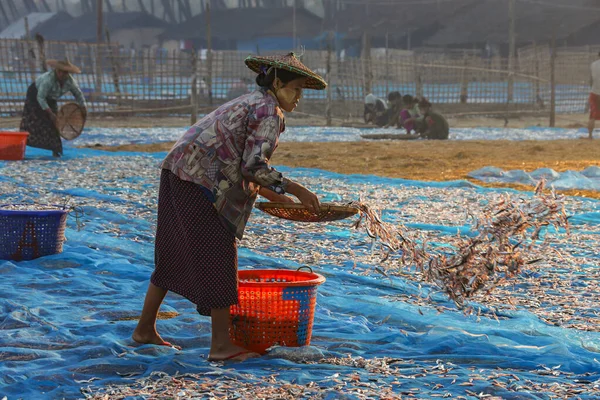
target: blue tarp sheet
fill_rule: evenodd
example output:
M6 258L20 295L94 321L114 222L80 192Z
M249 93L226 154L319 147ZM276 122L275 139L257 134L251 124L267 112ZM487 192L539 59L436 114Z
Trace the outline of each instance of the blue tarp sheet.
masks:
M594 398L590 391L600 377L600 334L549 323L541 317L559 304L540 304L538 308L519 307L497 311L496 315L466 315L441 294L434 291L430 302L410 301L429 293L431 286L400 276L384 277L374 272L378 257L370 257L372 243L365 233L351 229L352 219L319 226L280 221L255 210L239 253L239 268L294 268L307 263L328 279L319 289L312 344L329 355L371 358L387 356L403 360L399 365L405 377L377 375L352 367L298 363L284 359L266 357L223 367L205 361L210 339L209 319L198 315L193 305L183 298L169 293L161 311L177 311L177 317L158 321L158 329L165 338L183 347L182 351L151 346L136 346L130 338L140 311L153 266L153 242L159 161L165 154L111 153L87 149L66 148L63 160L52 160L45 151L28 148L26 162L0 162L0 204L26 202L57 202L69 196L85 210L80 231L75 218L69 217L63 253L30 261L0 261L0 395L15 398L81 398L80 388L95 377L94 385L130 382L153 371L227 374L241 372L260 377L278 373L279 380L304 384L314 380L325 389L333 384L333 374L358 373L398 392L417 387L416 398L426 398L447 393L472 399L465 390L512 399L548 399L552 384L569 385L580 379L591 383L578 394L583 398ZM356 201L360 192L369 201L384 204L383 219L403 223L412 229L427 232L434 245L460 230L468 233L469 227L455 217L468 206L479 207L500 191L475 186L465 181L445 182L421 182L362 175L343 175L317 170L280 168L283 172L315 189L327 201ZM551 245L571 258L561 264L593 271L598 268L598 254L582 250L584 241L596 242L600 233L600 203L594 200L573 198L568 204L576 240L561 240ZM472 376L506 372L519 378L502 387ZM580 294L592 280L584 274L570 282ZM452 366L451 374L421 373L434 370L440 362Z

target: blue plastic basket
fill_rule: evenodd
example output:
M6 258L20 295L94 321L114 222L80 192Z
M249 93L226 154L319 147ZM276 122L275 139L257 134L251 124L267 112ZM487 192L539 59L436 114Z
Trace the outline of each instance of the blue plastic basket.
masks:
M0 205L0 260L29 260L48 255L56 254L62 252L68 211L59 206L54 210L9 210L7 205Z

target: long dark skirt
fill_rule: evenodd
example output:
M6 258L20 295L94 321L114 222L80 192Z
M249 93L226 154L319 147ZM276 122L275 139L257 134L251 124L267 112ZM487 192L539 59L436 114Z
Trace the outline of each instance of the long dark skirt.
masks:
M211 308L225 308L238 303L237 246L234 234L222 224L216 210L199 185L180 179L169 170L163 169L161 176L159 192L157 229L155 247L155 268L150 281L157 286L179 294L196 304L198 312L202 315L210 315Z
M27 143L28 146L50 150L61 155L63 152L62 141L58 130L46 112L42 109L37 100L38 91L34 82L28 87L20 128L21 131L29 132ZM58 111L57 102L51 99L46 99L47 103L56 115Z

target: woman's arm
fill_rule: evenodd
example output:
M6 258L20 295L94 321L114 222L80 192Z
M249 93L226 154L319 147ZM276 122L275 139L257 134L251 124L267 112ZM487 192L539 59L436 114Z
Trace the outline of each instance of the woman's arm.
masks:
M268 200L272 202L289 202L294 203L293 199L285 195L275 193L275 192L264 187L261 187L259 191L259 195L260 195Z
M280 118L274 114L261 120L254 123L250 123L248 127L249 131L246 141L246 146L242 156L241 167L242 176L249 181L259 184L262 188L267 189L281 195L289 193L295 196L311 211L316 212L320 209L319 201L316 195L300 185L288 179L284 178L282 174L269 165L269 161L276 146L277 141L282 128ZM257 127L255 123L259 122Z
M82 92L81 91L76 81L71 77L70 80L70 87L69 91L71 92L75 99L78 104L85 109L86 109L86 102Z

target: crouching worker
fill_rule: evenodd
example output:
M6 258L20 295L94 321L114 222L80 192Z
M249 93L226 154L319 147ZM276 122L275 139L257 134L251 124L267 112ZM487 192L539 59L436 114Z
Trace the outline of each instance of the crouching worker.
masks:
M426 98L422 98L418 104L421 117L422 118L418 130L422 138L437 140L446 140L449 136L449 126L447 120L440 114L432 110L432 105Z

